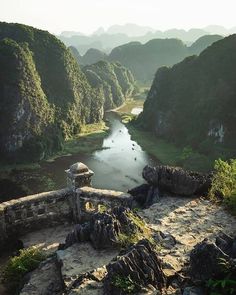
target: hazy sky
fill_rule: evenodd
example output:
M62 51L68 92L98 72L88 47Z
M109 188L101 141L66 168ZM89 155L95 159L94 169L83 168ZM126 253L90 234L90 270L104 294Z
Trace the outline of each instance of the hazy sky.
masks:
M135 23L141 25L146 25L163 30L173 28L181 28L188 29L194 27L202 27L213 24L222 25L228 28L236 26L236 20L235 16L236 6L236 0L0 0L0 21L17 22L30 25L56 33L67 30L79 31L85 33L90 33L101 26L106 28L111 25L116 24Z

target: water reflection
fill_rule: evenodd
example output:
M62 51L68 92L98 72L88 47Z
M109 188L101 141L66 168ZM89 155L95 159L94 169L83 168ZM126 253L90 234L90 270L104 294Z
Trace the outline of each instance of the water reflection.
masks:
M93 187L102 187L125 190L143 182L142 176L141 175L143 167L147 164L151 164L154 162L149 157L136 142L132 140L127 128L124 124L120 122L118 117L113 113L109 113L107 116L111 125L111 132L109 136L104 139L103 146L105 149L97 151L93 154L93 159L88 164L91 169L96 173L93 182Z
M123 191L127 191L128 189L144 182L141 175L143 167L148 164L154 165L155 161L145 152L142 149L136 142L132 140L127 128L123 123L121 123L117 114L111 112L106 115L106 119L108 119L110 124L110 134L103 140L103 150L99 150L95 152L90 156L82 154L59 158L55 162L48 164L46 168L47 172L53 175L54 181L61 187L66 185L65 175L64 170L68 168L72 163L79 161L84 162L89 168L95 172L92 183L93 187L119 190Z

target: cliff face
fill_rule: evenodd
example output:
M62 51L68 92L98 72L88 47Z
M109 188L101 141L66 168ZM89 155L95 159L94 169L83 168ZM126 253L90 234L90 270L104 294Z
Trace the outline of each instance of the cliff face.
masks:
M104 109L109 109L120 106L125 100L128 97L134 92L134 79L132 73L126 68L117 63L110 63L106 61L99 61L98 63L88 66L84 67L83 70L88 80L93 87L100 89L105 100Z
M189 57L180 63L170 68L164 67L158 70L144 106L144 112L138 117L138 122L148 129L174 143L185 146L189 145L206 154L218 150L222 156L226 151L227 156L235 156L236 146L236 116L235 118L236 107L236 35L232 35L215 43L202 52L199 57L195 56Z
M0 84L0 145L1 155L7 155L12 159L15 157L21 159L30 148L31 154L26 156L35 159L39 159L59 148L64 138L67 138L80 131L81 125L87 123L99 121L102 117L103 113L103 100L101 96L92 89L71 53L57 38L47 32L35 29L27 26L16 24L0 23L0 63L1 67Z

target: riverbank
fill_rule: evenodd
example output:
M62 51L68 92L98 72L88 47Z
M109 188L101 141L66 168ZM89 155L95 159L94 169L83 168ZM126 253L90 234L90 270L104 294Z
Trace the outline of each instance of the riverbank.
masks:
M176 166L180 166L185 169L197 171L202 172L207 172L213 169L214 160L210 159L204 155L197 152L188 147L182 148L176 146L162 139L155 137L152 132L145 131L135 126L134 121L137 116L131 112L135 108L142 108L145 100L143 99L131 99L127 101L127 104L121 107L114 110L120 117L121 121L126 125L133 140L137 142L142 148L145 151L149 154L154 157L164 165Z
M203 155L189 148L181 148L174 145L162 139L156 137L150 132L144 131L138 128L134 125L132 121L129 121L126 125L133 140L134 140L148 153L153 156L157 159L163 164L173 166L179 166L185 169L190 170L202 172L207 172L213 169L214 161Z
M9 200L13 198L18 198L23 196L41 192L54 190L63 187L64 181L60 185L55 178L56 171L53 173L47 171L47 166L51 164L58 159L75 155L89 155L96 151L103 149L102 147L104 138L108 135L109 127L103 122L92 124L84 126L81 133L72 139L65 141L63 149L47 159L40 162L34 163L15 164L7 165L0 165L0 202Z
M103 148L102 146L104 138L108 135L109 131L109 128L104 121L100 122L101 123L88 124L83 127L80 134L79 134L73 138L66 141L62 150L57 153L52 157L46 160L47 162L51 162L60 157L83 153L84 154L90 154L97 150L99 150Z

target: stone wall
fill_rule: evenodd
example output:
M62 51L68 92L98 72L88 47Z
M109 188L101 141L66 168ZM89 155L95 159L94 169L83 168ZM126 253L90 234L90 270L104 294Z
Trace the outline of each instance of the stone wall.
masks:
M4 248L4 245L12 239L16 239L23 234L45 227L49 227L67 222L80 222L88 219L94 211L102 210L119 205L132 206L132 197L128 194L121 192L97 189L89 187L83 187L76 190L73 188L68 188L56 191L42 193L24 197L19 199L15 199L0 204L0 248Z
M72 204L71 206L73 191L70 189L63 189L57 191L47 192L28 196L18 199L14 199L0 204L0 243L5 241L9 238L16 238L28 232L36 230L45 227L51 226L72 220Z
M84 187L76 190L76 200L72 203L77 206L74 209L75 215L74 213L75 218L74 218L76 222L84 221L89 219L91 214L97 211L102 211L108 208L112 208L116 206L120 206L120 205L131 208L132 204L132 197L127 193L116 191L108 190L96 189L89 187Z

